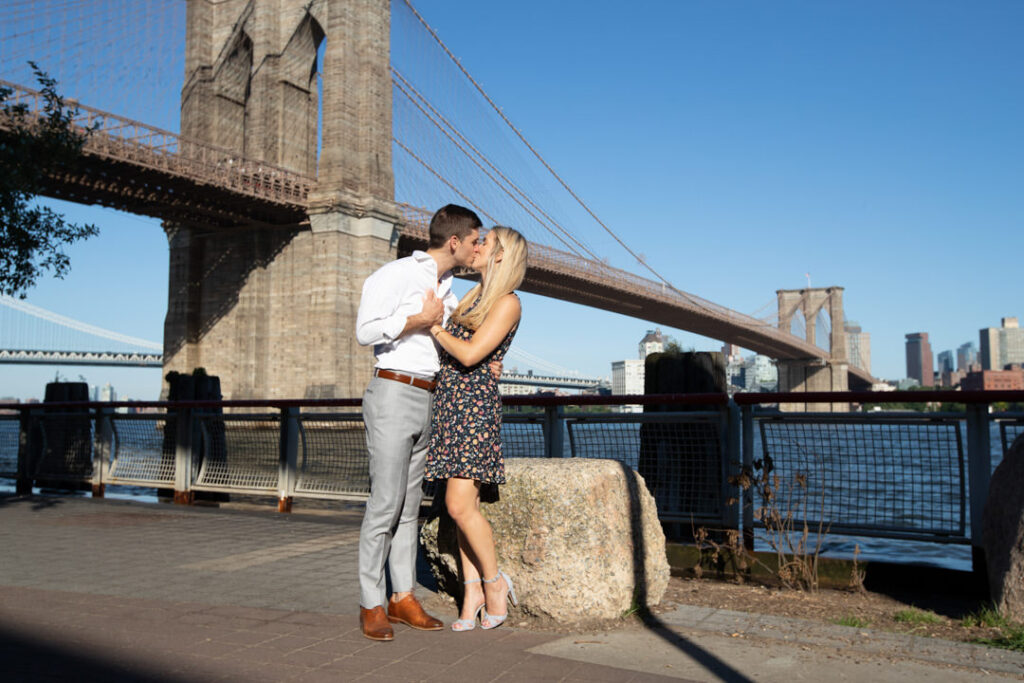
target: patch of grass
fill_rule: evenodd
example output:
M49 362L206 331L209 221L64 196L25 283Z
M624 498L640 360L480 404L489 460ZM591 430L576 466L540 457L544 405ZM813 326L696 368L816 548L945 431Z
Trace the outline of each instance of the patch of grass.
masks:
M1002 636L995 638L983 638L975 639L973 642L980 644L1017 651L1024 652L1024 626L1006 626L1002 628Z
M638 589L634 589L634 591L630 607L625 610L622 614L622 618L624 619L635 616L640 618L644 618L649 615L649 611L646 606L641 604L640 597Z
M913 607L896 612L894 616L895 621L902 623L921 625L928 624L935 624L943 622L941 617L932 612L918 609Z
M869 626L869 622L856 616L849 615L833 620L833 623L838 625L859 628L864 628Z
M993 628L1001 628L1009 626L1005 618L990 604L983 607L976 612L968 615L961 620L961 625L967 628L982 626Z

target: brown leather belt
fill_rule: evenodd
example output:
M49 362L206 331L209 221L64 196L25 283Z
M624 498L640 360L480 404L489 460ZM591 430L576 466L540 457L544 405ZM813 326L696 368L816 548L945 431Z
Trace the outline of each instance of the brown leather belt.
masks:
M429 392L433 392L436 386L436 381L424 379L383 369L376 369L374 374L378 377L411 385Z

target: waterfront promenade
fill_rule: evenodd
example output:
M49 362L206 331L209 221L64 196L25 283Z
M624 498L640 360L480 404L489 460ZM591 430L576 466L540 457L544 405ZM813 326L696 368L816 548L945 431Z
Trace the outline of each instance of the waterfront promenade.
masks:
M375 643L362 638L357 626L356 562L359 507L329 513L284 515L251 509L187 507L84 498L0 496L0 650L0 676L5 681L358 681L728 681L857 680L890 681L927 678L931 681L1024 680L1024 655L977 646L782 618L677 605L647 625L632 620L615 629L596 633L537 631L516 623L493 632L423 633L399 626L393 643ZM430 590L430 577L423 572L419 594L433 611L450 622L454 608Z

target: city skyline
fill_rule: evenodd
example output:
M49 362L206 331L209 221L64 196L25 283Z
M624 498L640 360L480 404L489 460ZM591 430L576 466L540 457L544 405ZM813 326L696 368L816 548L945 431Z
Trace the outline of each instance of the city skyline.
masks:
M524 1L511 8L479 3L423 0L413 3L533 144L614 229L679 288L744 313L770 313L775 289L833 285L845 287L846 315L871 335L872 374L894 380L904 376L904 334L926 329L935 350L955 349L1001 318L1020 314L1016 258L1024 244L1021 228L1024 143L1018 130L1024 107L1024 78L1015 67L1024 57L1015 29L1024 19L1024 5L997 1L978 8L951 2L777 4L730 6L713 3L653 3L638 13L610 3ZM46 280L28 294L33 304L125 334L160 340L167 299L167 242L157 221L47 200L73 220L97 222L102 235L70 250L72 270L66 281ZM515 344L536 356L587 375L607 376L609 361L624 357L651 323L524 294L524 322ZM152 399L159 391L161 371L59 369L63 374L126 387L124 393ZM718 350L722 343L662 326L664 334L699 350ZM21 366L2 366L0 394L26 381ZM964 233L976 240L978 255L959 249L953 262L945 245ZM522 35L540 49L515 49ZM150 373L144 381L120 377L125 373ZM54 367L34 373L52 378Z

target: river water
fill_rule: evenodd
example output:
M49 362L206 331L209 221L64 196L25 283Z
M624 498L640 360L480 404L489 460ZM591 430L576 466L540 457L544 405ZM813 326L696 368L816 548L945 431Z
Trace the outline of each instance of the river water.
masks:
M826 557L849 558L854 557L855 547L859 547L860 559L867 561L910 562L963 570L971 570L971 549L968 545L869 537L858 537L827 533L822 538L821 554ZM0 420L0 492L14 492L14 481L10 477L16 470L18 423L14 420ZM157 503L156 488L128 486L107 486L106 497ZM536 452L536 447L518 439L508 439L507 452L508 457L530 456ZM1002 444L998 425L993 422L990 427L993 470L1002 459ZM880 481L875 487L862 481L858 495L883 498L888 494ZM771 550L759 529L755 538L755 550ZM637 425L620 425L621 428L632 429ZM566 455L570 456L568 439L566 439ZM159 438L154 432L154 443L159 443ZM755 446L759 453L759 434ZM813 535L810 541L812 548L815 541ZM628 457L624 461L628 462L636 458ZM630 462L635 468L636 462Z

